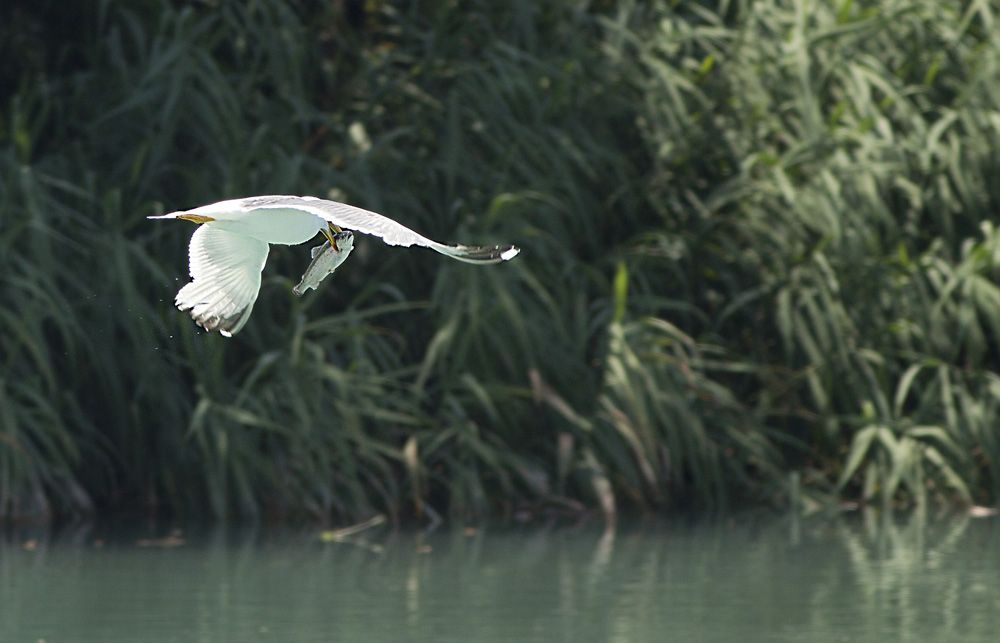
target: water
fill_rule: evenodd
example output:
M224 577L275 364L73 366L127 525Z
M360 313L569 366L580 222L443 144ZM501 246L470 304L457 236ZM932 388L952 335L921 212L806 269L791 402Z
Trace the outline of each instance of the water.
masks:
M620 527L616 532L562 526L477 529L425 535L374 529L364 533L368 543L322 543L315 532L220 531L184 534L182 542L138 543L139 535L66 530L47 540L24 530L0 535L0 640L4 643L170 642L455 641L781 641L997 641L1000 630L1000 540L997 519L869 519L813 519L796 526L785 519L733 519L700 523L652 521Z

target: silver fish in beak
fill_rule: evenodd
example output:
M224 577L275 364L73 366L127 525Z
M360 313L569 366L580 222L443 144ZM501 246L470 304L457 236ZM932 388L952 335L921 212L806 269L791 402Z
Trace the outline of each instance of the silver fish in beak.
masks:
M294 294L301 297L309 288L315 289L323 279L334 272L347 258L353 248L353 233L348 230L332 234L335 245L328 240L321 245L313 248L311 253L312 259L303 276L301 282L292 289Z

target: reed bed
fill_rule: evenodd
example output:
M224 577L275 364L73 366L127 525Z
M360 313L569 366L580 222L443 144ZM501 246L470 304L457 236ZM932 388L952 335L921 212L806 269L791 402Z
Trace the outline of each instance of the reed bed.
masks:
M82 29L63 35L30 7L5 11L0 87L0 519L131 511L334 522L385 512L397 520L568 511L670 510L787 502L789 472L802 478L809 506L831 506L844 499L893 505L995 504L1000 494L1000 232L992 221L1000 203L1000 38L995 7L987 2L761 0L754 2L506 2L318 3L290 0L196 3L103 1L76 8ZM290 293L307 260L302 249L274 248L251 321L235 340L201 332L171 301L186 276L187 226L148 223L146 215L246 195L274 192L332 197L383 212L433 238L463 243L516 242L524 252L511 263L482 270L365 240L334 278L300 300Z

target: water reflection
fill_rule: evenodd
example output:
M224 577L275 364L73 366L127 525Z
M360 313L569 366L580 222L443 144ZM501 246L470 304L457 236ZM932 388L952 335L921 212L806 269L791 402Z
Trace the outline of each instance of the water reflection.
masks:
M65 530L52 537L42 532L8 531L0 540L0 641L327 641L336 640L531 641L828 641L832 640L995 641L1000 621L1000 551L995 518L932 520L918 514L902 520L868 513L862 518L806 521L734 519L705 523L640 522L611 531L557 527L480 529L427 535L370 529L364 537L381 548L321 541L317 533L234 531L124 534L119 531Z

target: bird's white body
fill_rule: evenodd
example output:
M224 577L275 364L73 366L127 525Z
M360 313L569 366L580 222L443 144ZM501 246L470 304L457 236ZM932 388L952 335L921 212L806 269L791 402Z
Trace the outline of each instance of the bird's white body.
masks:
M218 329L223 335L232 336L245 325L259 291L262 271L271 243L294 245L306 242L328 227L342 228L380 237L389 245L424 246L461 261L472 263L495 263L511 259L520 251L515 247L482 247L448 246L429 239L382 215L350 205L316 198L278 195L228 200L166 215L147 217L153 219L185 219L201 224L192 237L189 252L191 281L177 293L176 304L180 310L189 310L196 322L209 330ZM342 256L332 255L326 258L334 266L317 279L316 284L347 258L348 250Z
M168 215L159 218L171 218L180 214L210 217L216 228L269 243L285 245L296 245L310 240L327 224L326 220L306 210L289 208L249 208L244 204L249 199L238 199L224 201Z

